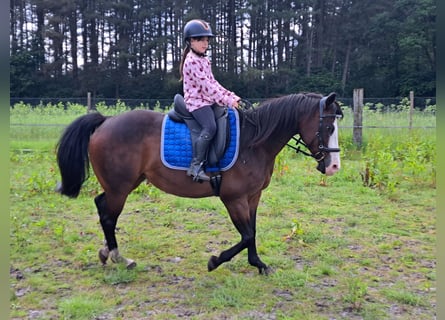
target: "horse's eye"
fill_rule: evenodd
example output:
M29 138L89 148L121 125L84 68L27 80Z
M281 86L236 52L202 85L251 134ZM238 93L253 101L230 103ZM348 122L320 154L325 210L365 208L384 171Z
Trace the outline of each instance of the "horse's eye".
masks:
M334 133L335 127L330 125L329 124L326 128L326 129L330 136L331 135Z

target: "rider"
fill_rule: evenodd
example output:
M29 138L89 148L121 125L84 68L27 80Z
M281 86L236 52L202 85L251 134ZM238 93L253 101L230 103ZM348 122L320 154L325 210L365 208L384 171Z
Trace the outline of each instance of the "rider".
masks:
M192 176L194 181L210 181L209 177L205 174L203 168L206 164L207 152L211 141L216 133L216 124L212 105L215 104L234 108L238 107L240 99L236 94L224 88L214 77L211 68L210 62L206 55L209 44L209 39L214 37L210 25L204 21L197 18L186 23L183 36L185 44L185 47L180 65L180 75L183 82L184 99L187 108L201 127L201 132L193 147L193 155L190 167L187 171L187 176Z

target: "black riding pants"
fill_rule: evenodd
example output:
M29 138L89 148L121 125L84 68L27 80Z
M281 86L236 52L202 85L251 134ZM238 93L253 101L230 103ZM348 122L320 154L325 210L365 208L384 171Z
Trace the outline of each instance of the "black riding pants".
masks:
M216 133L217 128L215 119L214 112L211 105L209 105L200 108L191 112L196 121L199 123L202 129L200 135L202 137L207 140L209 140L213 138Z

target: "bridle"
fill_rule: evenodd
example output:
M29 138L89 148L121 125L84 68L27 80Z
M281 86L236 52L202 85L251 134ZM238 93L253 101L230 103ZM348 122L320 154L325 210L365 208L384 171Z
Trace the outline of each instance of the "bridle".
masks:
M309 150L307 145L301 138L301 136L297 138L295 136L291 138L296 142L296 147L289 144L286 145L297 152L295 153L301 153L305 155L314 158L318 162L322 161L326 157L328 153L335 152L340 152L340 148L330 148L325 145L323 139L323 129L324 131L323 120L325 118L330 118L334 117L337 118L341 118L341 115L333 114L323 114L323 110L326 103L327 97L323 97L319 103L319 129L316 134L318 138L319 147L317 148L319 149L317 153L313 154L305 151L300 148L300 145L304 147Z

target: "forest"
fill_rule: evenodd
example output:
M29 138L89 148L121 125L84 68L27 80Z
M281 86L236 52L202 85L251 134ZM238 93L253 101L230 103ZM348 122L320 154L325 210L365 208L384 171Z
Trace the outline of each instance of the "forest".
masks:
M351 97L354 88L364 88L366 97L391 97L406 96L412 89L417 96L435 97L436 4L434 0L310 0L301 1L281 0L211 0L205 1L189 0L10 0L10 97L83 97L89 92L96 98L130 98L153 99L170 98L182 90L178 69L183 49L183 27L189 19L200 18L209 22L216 36L212 41L208 54L215 76L224 86L246 98L260 98L305 91L327 93L335 91L342 97Z

